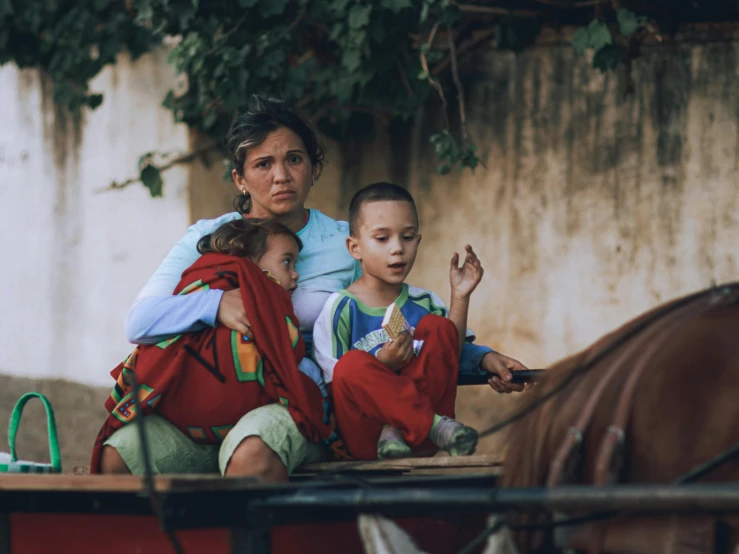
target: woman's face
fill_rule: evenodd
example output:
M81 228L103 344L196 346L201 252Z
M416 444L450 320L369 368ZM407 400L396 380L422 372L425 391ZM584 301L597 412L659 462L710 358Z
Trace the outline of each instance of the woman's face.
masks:
M252 201L252 216L260 218L272 218L289 214L304 209L304 205L310 190L313 178L313 167L302 139L293 131L282 126L268 134L263 142L248 149L242 177L234 169L233 174L234 181L239 189L250 194Z

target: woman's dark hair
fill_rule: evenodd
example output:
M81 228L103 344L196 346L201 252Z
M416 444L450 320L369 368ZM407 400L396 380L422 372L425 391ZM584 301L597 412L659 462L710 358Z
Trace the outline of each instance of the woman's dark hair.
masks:
M279 128L284 127L294 131L302 140L313 167L318 169L316 175L320 175L324 162L324 150L312 128L299 116L291 110L287 103L281 100L261 95L253 95L249 102L247 111L239 116L232 125L228 135L226 147L231 157L231 165L239 175L243 176L244 166L248 149L263 142L269 133ZM234 207L240 214L249 213L251 209L251 197L247 194L243 194L236 197L234 201Z
M302 250L303 245L301 239L291 230L283 224L272 220L246 218L240 218L224 224L212 233L204 236L198 241L197 249L200 254L217 253L247 258L257 260L266 252L268 236L282 234L290 236L298 244L298 251Z

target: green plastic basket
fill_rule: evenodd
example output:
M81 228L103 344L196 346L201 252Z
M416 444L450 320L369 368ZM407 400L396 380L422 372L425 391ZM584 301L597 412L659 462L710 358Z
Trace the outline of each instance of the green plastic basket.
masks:
M0 461L0 472L19 473L60 473L62 469L55 418L52 406L48 399L40 393L31 392L22 396L16 404L11 415L9 424L8 439L10 450L9 460ZM24 461L18 461L17 456L15 441L23 410L28 401L33 398L39 398L42 402L46 411L51 464Z

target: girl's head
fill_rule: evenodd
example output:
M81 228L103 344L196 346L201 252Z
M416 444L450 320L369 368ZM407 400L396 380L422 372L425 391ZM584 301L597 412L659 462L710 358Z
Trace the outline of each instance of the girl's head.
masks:
M224 224L212 233L201 238L196 247L201 254L217 253L246 258L254 262L263 270L268 271L290 294L295 290L299 276L295 269L299 251L302 249L302 242L298 236L286 226L275 221L241 218Z
M290 110L284 102L258 95L253 95L247 112L240 115L232 125L227 142L233 168L232 177L241 194L235 199L234 206L242 214L251 212L255 217L268 218L285 215L303 209L311 187L323 169L324 153L315 133L303 119Z

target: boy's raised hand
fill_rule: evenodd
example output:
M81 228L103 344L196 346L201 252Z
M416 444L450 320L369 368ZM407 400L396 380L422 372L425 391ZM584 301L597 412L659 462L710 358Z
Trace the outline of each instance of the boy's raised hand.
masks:
M414 354L412 337L408 331L403 331L396 339L385 343L377 353L377 358L393 371L399 373L409 362Z
M484 272L480 262L470 245L465 246L466 255L462 267L458 267L459 259L459 254L455 253L451 259L450 276L450 282L452 290L452 295L461 298L467 298L475 289L481 280Z

